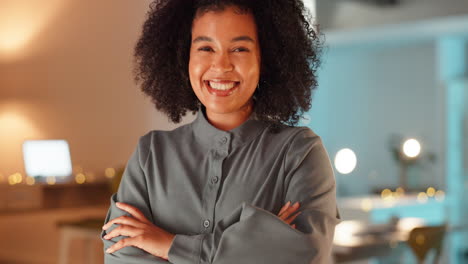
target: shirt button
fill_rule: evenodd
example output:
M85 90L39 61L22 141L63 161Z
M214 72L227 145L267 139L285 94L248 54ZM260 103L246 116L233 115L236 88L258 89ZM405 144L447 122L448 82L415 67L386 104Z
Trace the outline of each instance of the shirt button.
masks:
M222 137L221 140L222 145L223 144L227 143L228 140L227 137Z
M210 226L210 221L208 220L204 220L203 225L206 229L207 228Z
M211 181L212 181L213 184L216 184L218 182L219 178L216 176L214 176Z

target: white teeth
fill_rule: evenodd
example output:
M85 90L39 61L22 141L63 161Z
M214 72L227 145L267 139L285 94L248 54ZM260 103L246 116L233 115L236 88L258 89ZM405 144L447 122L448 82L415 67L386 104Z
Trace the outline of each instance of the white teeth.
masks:
M220 83L209 81L209 84L211 88L219 90L228 90L232 88L236 85L236 82L222 83Z

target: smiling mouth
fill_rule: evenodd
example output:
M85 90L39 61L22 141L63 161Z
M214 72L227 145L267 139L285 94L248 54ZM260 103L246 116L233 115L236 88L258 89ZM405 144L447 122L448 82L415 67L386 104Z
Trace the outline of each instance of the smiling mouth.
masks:
M210 81L206 80L204 82L206 86L209 93L218 96L227 96L229 95L239 86L240 82L232 81Z
M224 81L220 82L212 81L205 81L205 84L211 88L217 90L225 91L231 89L239 84L241 82L229 81Z

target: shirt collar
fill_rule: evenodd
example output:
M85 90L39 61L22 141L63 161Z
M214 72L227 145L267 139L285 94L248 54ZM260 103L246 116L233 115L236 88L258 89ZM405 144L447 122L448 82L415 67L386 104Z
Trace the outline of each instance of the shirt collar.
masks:
M204 109L200 108L195 119L192 124L195 135L198 140L200 140L203 145L211 148L215 148L225 146L230 146L229 151L252 140L264 130L268 125L256 119L255 113L252 113L248 119L241 125L229 131L225 131L218 129L208 122Z

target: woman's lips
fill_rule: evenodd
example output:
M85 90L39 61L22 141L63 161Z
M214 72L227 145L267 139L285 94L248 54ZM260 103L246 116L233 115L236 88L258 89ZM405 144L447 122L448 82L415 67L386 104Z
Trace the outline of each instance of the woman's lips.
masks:
M238 88L240 82L228 81L204 81L205 86L206 86L208 91L210 94L223 97L228 96L233 93L234 90ZM233 87L228 89L225 88L230 86L232 86L230 85L233 85ZM213 88L212 85L217 87L218 89Z

